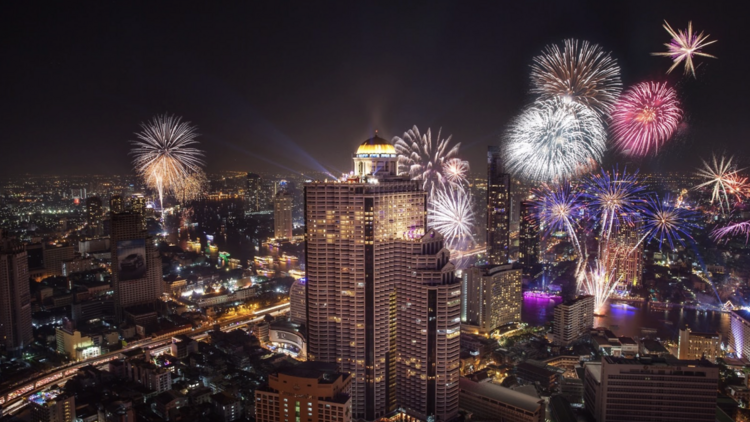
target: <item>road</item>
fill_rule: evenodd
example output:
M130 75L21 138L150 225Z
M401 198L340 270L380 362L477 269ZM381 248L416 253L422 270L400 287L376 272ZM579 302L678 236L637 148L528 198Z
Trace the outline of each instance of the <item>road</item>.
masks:
M2 415L16 413L26 405L26 398L30 395L46 388L53 384L63 382L72 377L80 368L90 365L99 366L107 363L111 360L121 357L122 352L139 348L148 349L157 353L162 351L153 349L167 348L172 338L157 340L145 340L129 343L127 348L105 354L85 360L64 365L30 379L5 388L0 393L0 406L2 406ZM234 317L220 323L220 330L225 331L230 331L262 320L265 315L270 314L274 316L282 314L288 310L290 306L288 302L256 311L249 315L242 315ZM189 337L200 340L208 336L207 331L211 330L213 326L205 326L192 331Z

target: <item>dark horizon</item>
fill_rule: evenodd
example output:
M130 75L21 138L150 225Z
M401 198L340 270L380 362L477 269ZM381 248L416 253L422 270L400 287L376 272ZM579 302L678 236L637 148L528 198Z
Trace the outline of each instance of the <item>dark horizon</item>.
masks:
M746 168L750 150L745 141L750 125L744 117L750 85L742 83L749 64L744 52L743 11L740 6L700 2L672 5L655 2L611 3L568 1L549 4L472 4L434 3L414 4L357 3L336 6L304 4L287 11L282 5L233 4L183 5L178 8L163 3L140 9L113 2L86 7L54 3L43 8L15 4L0 18L5 32L3 39L3 163L0 174L132 174L129 144L141 123L162 112L180 115L197 126L210 173L224 170L266 172L348 171L351 154L376 129L388 140L414 126L453 135L475 172L484 171L487 145L497 145L507 124L533 98L529 94L529 64L545 45L574 37L600 44L620 62L624 87L645 80L668 80L678 87L687 117L679 135L657 158L628 165L647 171L689 171L712 153L731 152ZM649 54L661 50L670 37L662 27L664 19L680 30L692 19L694 27L719 41L709 48L718 59L698 59L698 80L683 76L681 67L666 76L671 60ZM604 166L628 161L610 151Z

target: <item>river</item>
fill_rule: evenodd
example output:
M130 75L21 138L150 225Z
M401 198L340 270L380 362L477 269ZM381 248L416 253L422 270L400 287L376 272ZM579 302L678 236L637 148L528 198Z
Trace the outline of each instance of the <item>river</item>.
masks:
M686 325L693 331L700 332L720 332L725 342L730 332L730 318L728 313L687 309L654 310L646 303L627 304L610 304L604 317L595 317L595 327L607 327L620 336L639 337L644 336L642 328L656 330L656 335L662 339L676 339L680 328ZM558 298L530 297L525 296L522 309L522 320L531 325L542 325L554 318L554 306L562 300Z

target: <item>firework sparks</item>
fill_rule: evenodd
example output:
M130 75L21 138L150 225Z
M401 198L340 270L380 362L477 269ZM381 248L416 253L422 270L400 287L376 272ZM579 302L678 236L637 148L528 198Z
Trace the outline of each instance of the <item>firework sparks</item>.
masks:
M573 189L569 183L565 182L553 187L545 186L540 190L536 192L537 199L534 204L534 213L536 219L547 234L558 231L562 231L567 233L579 256L583 256L576 232L578 225L578 220L583 209L584 205L581 200L583 197L579 191Z
M631 174L626 169L620 173L617 169L613 169L611 173L606 172L602 169L601 173L593 175L587 179L585 186L585 195L592 207L598 212L601 231L601 239L605 240L609 238L610 233L622 223L632 224L641 206L646 202L638 196L646 189L641 184L637 171Z
M682 117L682 112L676 91L665 83L645 82L636 85L624 93L617 103L611 117L611 126L616 148L626 155L635 156L644 156L657 153L660 148L672 137Z
M455 185L462 185L466 180L469 170L469 165L468 161L465 161L458 158L452 158L447 161L443 166L443 173L448 182Z
M691 221L693 218L693 213L687 209L675 207L671 202L668 196L663 200L661 200L655 196L650 198L642 211L643 215L641 220L643 224L644 232L636 247L644 240L649 241L657 239L661 248L665 240L669 243L671 249L674 249L675 240L684 246L683 237L693 240L690 232L695 226Z
M699 34L692 31L692 22L689 22L687 30L674 31L666 21L663 26L672 37L671 43L663 44L668 48L668 52L660 52L652 53L652 55L668 57L673 60L673 65L668 69L667 73L671 73L679 64L684 62L684 73L686 76L689 72L696 79L695 70L692 57L697 56L711 58L716 58L715 56L701 52L701 49L716 42L716 40L708 41L709 35L704 35L704 31Z
M610 269L601 261L597 260L585 273L582 285L582 290L587 294L594 296L595 300L595 313L600 315L604 313L607 301L614 291L620 279L616 278L614 268Z
M171 186L170 190L174 197L183 204L200 199L207 190L208 180L205 174L201 169L200 171L193 172L182 178L176 180L175 184Z
M540 94L545 99L557 97L566 97L592 108L602 115L608 114L614 106L615 102L621 91L620 69L616 61L598 45L572 39L564 40L562 49L557 45L548 45L540 56L534 57L531 72L532 88L530 92Z
M727 240L731 237L739 236L740 235L744 235L746 245L750 239L750 221L743 221L741 222L735 222L723 227L718 227L713 230L710 235L714 241Z
M433 142L430 129L424 134L420 134L419 129L415 126L404 134L403 138L394 137L393 142L397 152L399 164L407 168L409 177L413 180L422 181L423 189L433 196L436 190L445 188L451 178L462 183L464 179L460 179L457 173L445 175L445 165L457 158L460 142L449 148L452 135L445 139L441 139L441 131L438 132L437 143Z
M537 103L523 112L512 124L507 134L504 149L507 169L512 173L526 179L547 182L571 179L591 169L599 163L606 149L606 132L597 114L588 107L565 99L552 99Z
M738 171L733 163L734 156L727 157L722 155L719 161L715 155L714 155L710 164L703 159L703 168L698 169L697 175L707 180L693 188L698 189L705 187L712 187L712 196L711 203L718 202L722 213L725 212L725 205L727 213L731 208L729 197L743 194L742 190L745 186L745 179L739 178Z
M141 125L142 131L135 134L138 139L131 142L134 147L131 153L134 157L134 166L137 172L144 180L149 187L158 191L162 209L164 194L169 192L180 183L181 179L201 170L203 151L191 146L198 143L196 128L191 126L189 122L183 122L180 117L164 115L157 116L150 122Z
M430 204L427 218L429 227L433 228L442 234L446 240L447 246L452 250L458 249L473 241L472 230L474 222L474 212L472 206L472 197L468 189L457 186L450 185L443 189L437 189Z

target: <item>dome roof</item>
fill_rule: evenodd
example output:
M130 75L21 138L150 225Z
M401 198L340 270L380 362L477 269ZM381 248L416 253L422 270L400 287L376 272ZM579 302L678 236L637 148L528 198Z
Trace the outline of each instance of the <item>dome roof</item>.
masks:
M386 140L375 135L375 136L363 142L357 150L356 154L397 154L394 146Z

